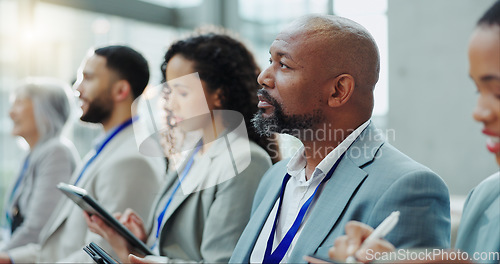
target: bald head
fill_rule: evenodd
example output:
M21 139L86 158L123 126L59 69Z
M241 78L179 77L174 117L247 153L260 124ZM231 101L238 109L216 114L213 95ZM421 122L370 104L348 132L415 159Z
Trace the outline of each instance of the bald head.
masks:
M357 128L371 117L374 103L373 96L373 88L378 80L379 70L379 56L377 47L372 37L365 28L348 19L332 16L315 15L302 17L296 20L276 37L269 50L270 56L270 65L259 74L258 82L263 88L259 96L259 111L254 124L258 130L268 132L272 129L273 132L285 133L289 130L319 129L327 123L331 127L348 130Z
M370 91L373 89L378 80L380 68L380 62L378 48L371 34L361 25L351 20L337 16L325 15L307 15L296 20L279 35L292 35L296 38L301 38L308 43L303 45L311 55L324 57L323 69L325 73L334 76L344 73L350 74L356 79L356 87Z

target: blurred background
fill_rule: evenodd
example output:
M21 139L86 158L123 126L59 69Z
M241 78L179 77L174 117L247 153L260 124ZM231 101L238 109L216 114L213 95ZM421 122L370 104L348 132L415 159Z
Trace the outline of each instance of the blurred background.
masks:
M199 26L210 24L219 25L237 32L253 52L262 68L267 66L269 57L268 49L278 32L289 22L299 16L310 13L334 14L350 18L365 26L374 36L379 46L382 60L381 78L376 88L376 101L373 121L378 128L388 131L388 140L403 152L438 173L446 182L452 195L459 201L479 182L499 169L491 154L487 152L485 140L481 133L481 125L473 121L471 114L477 98L475 86L468 76L467 47L469 37L478 19L495 0L0 0L0 207L7 187L17 175L26 149L25 144L11 135L12 123L8 114L10 103L9 98L18 81L28 76L46 76L55 77L71 84L76 78L77 69L90 48L112 44L126 44L140 51L149 62L151 73L150 86L161 83L160 63L169 44ZM93 138L99 133L98 129L82 125L78 122L79 112L75 111L71 128L66 131L66 136L74 141L81 156L89 150ZM283 137L281 143L285 157L290 156L297 143L291 139Z

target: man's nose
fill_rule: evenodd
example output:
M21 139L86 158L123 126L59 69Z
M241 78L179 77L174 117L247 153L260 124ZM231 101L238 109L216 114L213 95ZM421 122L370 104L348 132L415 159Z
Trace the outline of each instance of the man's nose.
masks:
M272 70L272 65L270 65L270 66L260 73L257 79L257 82L262 86L266 88L274 88L275 84L273 75Z

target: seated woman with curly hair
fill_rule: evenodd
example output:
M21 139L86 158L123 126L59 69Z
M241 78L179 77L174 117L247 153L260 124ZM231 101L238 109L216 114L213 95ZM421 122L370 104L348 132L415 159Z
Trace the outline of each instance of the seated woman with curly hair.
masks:
M162 263L193 262L228 262L234 248L249 219L254 195L261 178L266 171L279 157L277 143L273 138L261 137L251 127L251 119L258 109L256 92L260 88L256 80L260 71L252 55L244 45L229 35L216 33L204 33L181 40L171 45L165 56L162 71L166 81L165 92L170 126L168 138L174 138L178 141L170 144L169 153L176 153L175 147L190 141L197 143L188 151L179 150L184 154L181 162L173 154L168 155L176 168L167 174L166 183L154 206L155 222L144 224L135 213L129 210L117 215L120 221L162 257ZM126 241L96 216L86 217L90 229L104 237L113 247L119 259L124 262L129 262L129 254L133 253ZM192 131L201 131L201 139L191 140ZM181 142L175 131L180 130L184 136ZM149 240L147 235L150 229Z

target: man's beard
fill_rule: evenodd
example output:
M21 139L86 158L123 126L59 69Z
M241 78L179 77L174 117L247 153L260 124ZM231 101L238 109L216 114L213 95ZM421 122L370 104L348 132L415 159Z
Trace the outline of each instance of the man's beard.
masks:
M114 103L111 99L108 93L110 91L105 91L90 102L86 113L83 114L80 118L83 122L97 123L101 123L109 119L111 115L113 107L114 107Z
M268 91L262 89L257 92L262 96L273 106L274 110L272 114L268 117L262 117L265 110L260 108L251 121L257 133L263 136L269 136L273 133L279 133L291 135L304 140L305 130L314 129L314 126L324 121L325 117L320 109L316 109L311 113L299 115L287 115L284 113L282 105L269 95Z

